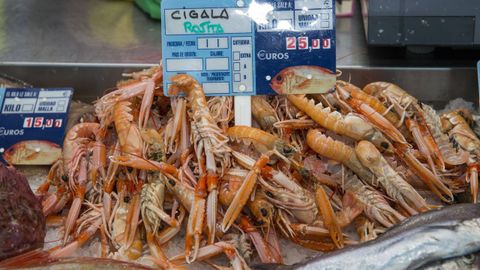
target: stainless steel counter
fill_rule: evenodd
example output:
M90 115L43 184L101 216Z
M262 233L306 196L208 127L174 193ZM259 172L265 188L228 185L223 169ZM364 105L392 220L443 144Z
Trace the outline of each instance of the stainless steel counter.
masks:
M75 88L77 96L90 101L100 96L104 89L111 87L123 72L157 64L161 58L160 22L150 19L135 6L132 1L92 0L65 0L61 1L49 0L0 0L0 72L5 73L41 87L54 86L71 86ZM375 80L385 80L397 83L423 100L440 105L451 98L460 97L476 102L478 98L475 69L475 61L480 58L480 52L443 49L429 55L416 55L399 48L368 48L365 43L363 27L358 6L355 18L342 18L337 20L337 64L344 74L344 80L349 78L360 86Z
M14 1L16 0L0 0L0 57L2 64L6 65L12 63L40 63L73 64L81 63L88 64L154 64L159 62L161 58L160 22L151 20L135 7L132 1L72 0L63 1L49 0L45 1L31 0Z

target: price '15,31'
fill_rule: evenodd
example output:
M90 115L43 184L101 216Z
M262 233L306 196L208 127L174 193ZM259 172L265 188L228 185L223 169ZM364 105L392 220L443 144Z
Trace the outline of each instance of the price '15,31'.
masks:
M331 40L330 38L322 39L311 39L309 43L309 37L301 36L303 37L286 37L286 50L305 50L326 49L330 49L331 47Z

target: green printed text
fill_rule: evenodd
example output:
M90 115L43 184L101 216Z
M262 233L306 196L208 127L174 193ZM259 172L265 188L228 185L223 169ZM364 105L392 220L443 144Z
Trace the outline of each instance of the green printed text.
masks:
M203 22L199 24L194 24L190 22L186 21L188 22L184 22L184 29L186 33L192 33L201 34L206 33L210 34L215 33L224 33L224 31L221 25L219 24L213 24L209 21Z

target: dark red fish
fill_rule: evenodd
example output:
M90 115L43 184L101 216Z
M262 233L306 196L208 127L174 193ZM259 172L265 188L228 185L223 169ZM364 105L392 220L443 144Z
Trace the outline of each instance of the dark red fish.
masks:
M41 205L34 194L31 190L26 178L12 167L8 167L0 163L0 256L0 260L14 256L41 246L42 247L46 231L45 226L45 218L43 214Z

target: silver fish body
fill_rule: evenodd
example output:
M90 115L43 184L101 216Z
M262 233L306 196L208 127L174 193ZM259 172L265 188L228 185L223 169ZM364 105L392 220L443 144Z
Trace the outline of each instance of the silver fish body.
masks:
M426 265L423 267L421 267L421 270L480 270L480 254L476 253L477 254L472 254L464 256L444 260Z
M353 246L326 254L301 263L290 266L279 266L275 269L313 269L317 270L324 269L332 270L341 269L417 269L427 264L441 260L474 253L480 251L480 205L470 204L458 204L414 216L397 225L375 240L357 246ZM273 269L270 264L269 269Z

